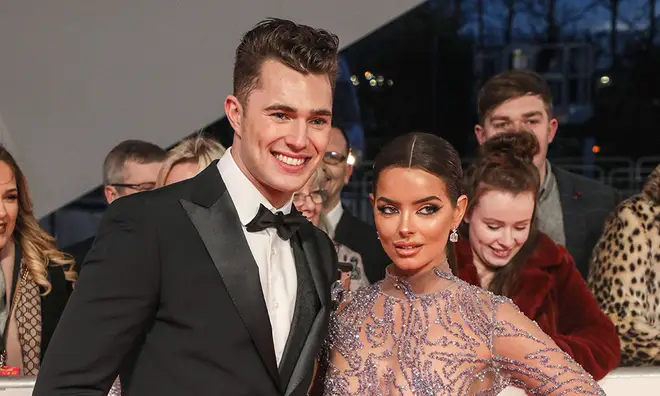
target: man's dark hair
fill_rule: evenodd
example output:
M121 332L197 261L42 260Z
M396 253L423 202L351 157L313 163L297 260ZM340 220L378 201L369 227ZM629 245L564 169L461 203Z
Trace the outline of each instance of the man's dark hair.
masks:
M548 118L552 118L552 95L549 87L546 81L539 74L525 70L509 70L494 76L487 81L479 91L477 101L477 108L479 121L482 125L485 120L492 112L496 108L508 100L529 95L535 96L539 96L545 105Z
M331 128L335 128L335 129L339 130L345 141L347 149L347 153L350 152L351 148L350 142L346 133L344 124L340 123L342 122L337 121L333 118L331 125Z
M123 169L126 162L131 161L141 164L146 163L161 162L165 160L166 156L165 150L155 144L140 140L127 140L120 143L109 152L104 161L103 168L103 181L105 185L116 183L123 183Z
M266 60L275 60L303 74L327 74L334 91L338 70L338 52L339 40L336 35L328 31L299 24L283 19L269 18L259 23L251 30L245 34L236 50L233 79L233 86L234 94L242 104L246 103L251 91L259 86L259 78L262 65Z

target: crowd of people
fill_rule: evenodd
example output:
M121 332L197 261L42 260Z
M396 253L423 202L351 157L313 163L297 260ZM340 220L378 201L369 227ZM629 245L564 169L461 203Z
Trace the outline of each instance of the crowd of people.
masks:
M230 395L494 394L511 385L535 394L604 394L597 382L619 365L657 365L660 360L660 257L655 248L659 241L660 166L652 173L641 193L622 201L616 189L554 166L545 156L558 128L547 83L533 72L513 70L492 77L478 92L478 157L464 172L457 152L441 135L415 132L398 137L381 149L374 162L372 194L374 226L358 218L342 205L341 192L352 176L351 148L342 126L332 121L332 98L337 69L338 38L330 32L279 19L267 19L245 34L236 51L233 92L223 106L236 135L229 149L205 135L188 137L169 150L138 140L123 141L109 152L103 164L104 194L109 206L96 236L61 250L35 220L25 177L9 152L0 147L0 259L2 264L0 318L4 341L0 364L4 374L38 376L34 395L200 395L215 391Z

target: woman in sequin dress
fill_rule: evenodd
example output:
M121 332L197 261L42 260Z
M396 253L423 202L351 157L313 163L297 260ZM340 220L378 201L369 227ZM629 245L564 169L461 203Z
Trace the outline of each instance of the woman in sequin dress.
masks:
M448 241L456 242L457 230L467 206L467 198L462 193L462 171L458 154L450 144L434 135L416 133L399 137L387 145L376 158L374 169L374 191L372 197L376 225L383 248L394 263L388 267L386 279L356 292L337 297L339 307L331 317L328 339L321 354L319 372L323 374L324 395L494 395L510 385L526 388L530 393L545 395L604 394L598 384L509 300L465 283L451 274L448 258L452 260L453 250Z

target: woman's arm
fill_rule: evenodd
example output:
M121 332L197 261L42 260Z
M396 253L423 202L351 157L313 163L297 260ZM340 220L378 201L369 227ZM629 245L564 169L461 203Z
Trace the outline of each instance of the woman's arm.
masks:
M511 378L513 384L527 390L533 395L606 395L592 377L566 353L562 351L552 339L547 335L532 321L519 311L517 307L508 300L499 305L493 330L492 357L495 365L502 371Z

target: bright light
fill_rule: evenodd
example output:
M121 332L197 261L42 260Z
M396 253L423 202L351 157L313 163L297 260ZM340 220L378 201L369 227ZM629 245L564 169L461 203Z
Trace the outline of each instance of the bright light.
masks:
M352 166L353 165L355 164L356 160L355 156L351 153L349 152L348 156L347 157L347 164Z
M358 80L357 76L356 75L352 75L350 78L351 81L354 82Z
M374 76L371 72L367 71L364 74L366 79L371 80Z
M604 85L608 85L611 81L610 77L605 75L600 78L600 83Z
M375 85L376 87L377 81L374 79L370 79L369 82L370 86L374 87Z
M601 150L600 146L596 145L595 144L592 148L592 152L595 153L599 153Z

